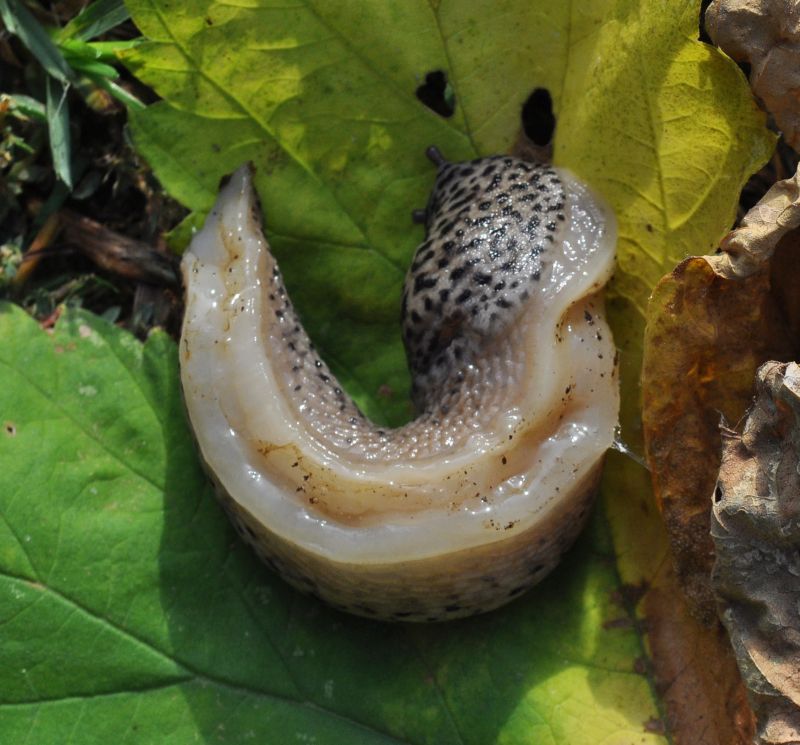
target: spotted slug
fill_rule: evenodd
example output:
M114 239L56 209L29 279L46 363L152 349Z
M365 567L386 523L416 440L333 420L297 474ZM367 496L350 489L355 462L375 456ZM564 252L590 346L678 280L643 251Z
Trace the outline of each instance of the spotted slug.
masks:
M402 329L418 414L412 422L395 429L381 427L365 417L318 354L288 296L282 275L263 233L249 166L238 169L222 188L214 208L182 259L187 302L180 346L181 377L187 409L203 461L236 528L264 562L294 586L350 613L387 620L440 621L488 611L517 597L550 573L583 526L599 477L604 454L613 441L619 402L614 343L603 315L602 289L612 273L616 232L613 215L590 189L565 170L502 155L453 164L431 149L437 168L435 185L423 215L427 237L418 248L405 281L402 304Z

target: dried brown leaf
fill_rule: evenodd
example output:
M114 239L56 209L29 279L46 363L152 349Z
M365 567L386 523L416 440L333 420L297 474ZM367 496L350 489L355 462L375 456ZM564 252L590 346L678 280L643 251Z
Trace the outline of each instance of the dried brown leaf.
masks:
M743 218L738 229L728 234L723 240L720 247L723 254L708 258L717 272L727 278L745 278L759 272L771 257L782 239L800 226L800 170L791 178L780 181L773 185L760 201Z
M790 349L779 309L771 292L771 277L767 266L743 279L728 278L720 271L725 269L722 256L688 258L658 284L650 301L643 371L643 419L647 454L657 502L666 525L678 579L698 619L710 626L716 621L716 607L709 581L714 549L709 535L710 503L720 461L719 416L736 423L750 403L754 371L765 359L789 356Z
M795 289L800 281L800 265L795 256L800 247L800 181L798 175L774 185L742 221L741 227L724 237L719 255L689 258L659 282L651 298L648 310L642 383L646 453L653 480L656 498L668 530L678 578L697 617L710 625L716 617L714 597L709 582L714 550L709 534L710 500L720 463L719 415L734 423L743 416L751 401L755 371L766 359L792 360L800 346L800 299Z
M800 553L800 367L795 363L768 362L757 371L757 398L741 433L725 432L722 462L713 505L712 532L717 553L712 582L720 600L720 614L727 629L758 720L758 744L781 745L800 742Z
M742 418L752 400L754 373L766 359L791 360L800 349L800 261L800 182L798 176L775 185L747 215L739 228L724 238L719 255L689 258L659 282L649 302L642 381L645 446L656 498L669 535L676 582L669 583L649 600L648 619L671 613L684 639L670 638L668 630L650 634L659 681L669 684L664 700L681 718L736 722L727 742L746 742L750 715L730 647L721 634L710 578L714 560L714 545L710 535L711 500L720 464L720 416L734 423ZM692 670L692 660L713 659L715 663L702 670ZM686 613L681 609L680 587L686 595Z
M750 64L750 82L753 89L773 116L789 144L796 150L800 150L800 5L790 0L714 0L706 11L705 22L706 28L714 43L734 59Z
M654 661L654 681L667 715L668 728L676 745L750 745L755 729L755 723L746 699L746 690L740 678L730 644L721 625L709 628L696 622L681 592L670 566L646 596L645 607L649 647Z

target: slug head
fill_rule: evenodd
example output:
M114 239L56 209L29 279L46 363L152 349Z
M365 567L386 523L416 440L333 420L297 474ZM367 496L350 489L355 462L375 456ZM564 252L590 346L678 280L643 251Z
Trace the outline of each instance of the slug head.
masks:
M426 238L417 250L405 282L402 310L403 338L413 379L412 395L418 407L425 408L426 401L439 396L442 386L457 382L459 371L476 356L485 340L506 332L515 321L539 283L546 280L548 247L557 243L564 220L564 188L556 172L549 166L500 155L461 163L448 163L436 150L428 154L438 167L436 181L425 212Z

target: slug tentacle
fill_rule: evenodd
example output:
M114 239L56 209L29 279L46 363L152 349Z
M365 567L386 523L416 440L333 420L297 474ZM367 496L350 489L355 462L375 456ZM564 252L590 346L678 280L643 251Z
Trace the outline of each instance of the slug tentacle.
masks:
M182 261L188 299L181 346L181 371L187 406L203 457L236 524L265 560L293 584L360 615L409 620L455 618L500 606L540 579L553 567L582 525L604 453L613 440L618 404L614 349L598 295L613 269L614 219L585 186L565 172L504 156L451 164L434 148L428 155L437 164L437 181L425 212L426 236L415 255L403 289L402 326L419 416L404 427L389 430L367 420L314 349L288 297L280 271L261 231L249 168L239 169L222 189L217 204Z

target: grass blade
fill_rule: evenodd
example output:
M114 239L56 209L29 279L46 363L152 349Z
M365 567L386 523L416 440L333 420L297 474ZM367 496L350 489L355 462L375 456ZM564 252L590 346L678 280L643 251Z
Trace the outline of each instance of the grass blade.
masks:
M39 101L29 96L22 94L15 93L8 96L10 103L10 111L17 112L22 115L28 117L44 122L46 119L46 113L45 106Z
M93 59L92 60L81 57L68 58L74 70L86 76L91 77L103 76L108 78L115 79L119 77L119 73L115 68L111 66Z
M94 77L90 75L90 79L99 87L105 90L125 106L130 109L141 111L146 108L144 103L112 80L106 77L100 76Z
M64 39L59 42L59 48L68 64L73 65L73 59L89 59L111 64L118 63L118 53L137 46L142 41L138 39L126 41L98 42L86 42L75 39Z
M46 81L46 108L51 151L54 169L58 177L65 185L71 189L73 184L70 159L70 143L69 116L67 98L68 84L59 81L52 77L48 77Z
M17 0L1 0L0 5L0 18L8 31L16 35L50 75L63 83L73 82L76 78L75 74L69 66L60 51L50 38L45 30L28 10Z
M82 11L65 26L58 34L59 40L74 39L85 41L100 35L129 19L130 15L125 6L123 0L97 0Z
M113 41L96 41L89 44L98 54L100 59L104 61L111 62L117 61L117 52L124 51L137 47L143 43L143 38L134 38L136 39Z

